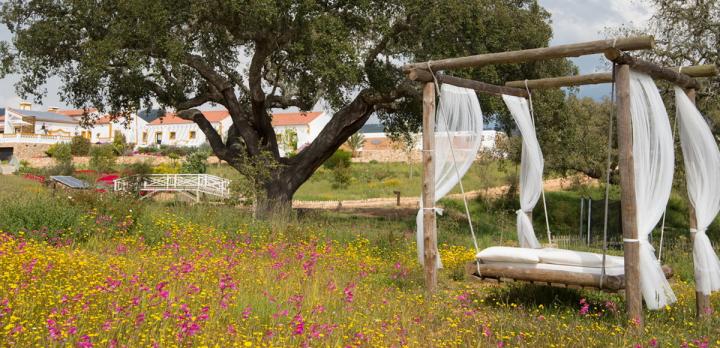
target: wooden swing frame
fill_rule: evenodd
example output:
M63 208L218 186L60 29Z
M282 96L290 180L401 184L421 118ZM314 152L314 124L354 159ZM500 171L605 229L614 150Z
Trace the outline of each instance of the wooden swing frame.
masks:
M507 94L527 98L528 94L525 88L549 88L615 82L621 195L622 225L624 244L624 263L625 271L622 277L601 276L589 274L584 275L573 272L538 270L522 270L505 267L495 278L499 281L512 281L520 279L539 284L572 288L597 288L602 282L604 291L625 290L627 316L639 323L638 328L643 326L642 298L640 286L638 230L636 223L636 205L632 145L632 131L630 107L630 68L645 73L656 79L666 80L685 89L692 101L700 84L693 77L704 77L717 75L717 70L714 65L677 68L667 68L629 56L625 51L654 49L654 38L650 36L637 36L523 50L484 54L409 64L402 67L408 79L424 83L423 90L423 167L422 190L423 222L424 264L426 289L430 292L437 291L437 237L434 188L435 184L434 160L435 98L435 81L472 89L480 93L495 95ZM478 67L494 64L520 63L555 58L575 57L603 53L607 59L616 64L615 77L608 73L523 81L513 81L501 86L439 74L433 75L442 70ZM708 297L696 292L699 317L710 304ZM487 264L478 264L491 274L492 266ZM691 212L691 225L695 223Z

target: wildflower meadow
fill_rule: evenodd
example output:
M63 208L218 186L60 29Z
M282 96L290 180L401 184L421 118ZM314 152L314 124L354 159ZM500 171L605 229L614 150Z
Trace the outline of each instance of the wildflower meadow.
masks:
M720 344L718 313L702 323L694 319L694 287L679 274L672 283L680 302L661 311L648 313L645 330L638 333L623 315L623 299L619 295L526 285L497 286L464 279L461 270L475 252L465 245L443 244L440 249L444 264L440 291L429 296L422 287L422 273L416 259L412 235L392 231L408 229L410 223L402 220L312 215L281 223L258 223L242 217L244 213L233 208L169 205L159 208L153 203L122 204L122 197L95 197L118 204L92 202L93 209L78 202L81 197L45 195L39 186L30 185L39 192L31 199L47 201L50 215L54 202L69 212L86 209L86 214L67 229L55 232L54 237L27 230L4 231L0 236L0 334L2 346L144 347L361 346L404 347L503 347L570 346L707 347ZM5 207L18 209L29 201L2 201ZM230 221L222 215L231 213L241 217ZM86 229L85 234L74 234L71 228ZM95 216L89 229L87 216ZM115 208L115 215L103 215ZM685 255L676 262L688 262Z

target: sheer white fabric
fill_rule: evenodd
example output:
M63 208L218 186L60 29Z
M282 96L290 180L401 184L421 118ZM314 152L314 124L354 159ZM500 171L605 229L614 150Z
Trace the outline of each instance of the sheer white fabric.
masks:
M720 210L720 151L708 125L703 117L681 88L675 87L677 113L681 145L684 159L688 194L690 202L694 208L697 225L693 244L693 257L695 273L696 291L709 295L714 291L720 290L720 262L706 234L706 230L713 221Z
M633 155L637 212L637 223L640 246L640 281L644 299L649 309L659 309L670 303L676 302L676 298L665 277L660 264L654 254L654 249L648 240L650 234L662 216L671 192L674 167L674 153L672 133L668 117L662 100L654 81L647 75L631 70L630 79L630 95L633 135Z
M483 118L479 102L473 90L454 86L447 84L442 84L436 116L435 143L434 159L435 163L435 200L438 201L456 186L475 160L482 140ZM422 264L424 259L423 226L423 209L421 200L416 220L417 228L417 242L418 260ZM438 256L438 269L443 266ZM438 214L443 212L439 209L435 209Z
M503 95L504 100L514 119L522 136L522 146L519 193L521 209L517 211L517 231L520 247L527 248L542 248L535 234L532 222L526 213L532 212L541 195L543 182L542 180L544 160L536 135L534 123L531 116L528 102L525 98Z

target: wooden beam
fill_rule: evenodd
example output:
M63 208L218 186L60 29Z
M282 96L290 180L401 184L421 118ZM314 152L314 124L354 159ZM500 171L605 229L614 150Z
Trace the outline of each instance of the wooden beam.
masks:
M538 79L531 80L527 80L527 87L531 89L537 89L565 87L608 83L612 82L612 72L604 72L582 75L577 75ZM691 77L712 77L718 75L718 70L715 64L691 66L676 68L669 68L674 71L680 71L684 74ZM510 81L505 83L506 87L525 88L525 80Z
M442 74L436 74L437 83L445 83L460 87L469 88L481 93L495 95L503 95L503 94L526 98L529 96L525 89L515 88L495 85L473 80L460 78ZM412 80L422 82L434 82L432 75L428 70L413 69L407 73L409 80Z
M413 69L428 69L428 62L434 71L442 70L475 67L479 67L494 64L503 64L518 63L548 59L568 57L574 57L591 54L601 53L610 48L615 48L626 51L650 49L654 48L654 38L651 36L637 36L639 37L619 38L579 43L531 49L494 53L489 53L463 57L445 59L434 61L407 64L402 69L407 72Z
M699 319L705 319L710 317L710 313L712 313L712 304L710 300L710 296L703 293L699 291L696 291L696 317ZM689 229L697 229L697 223L695 211L691 202L688 202L689 212ZM694 103L696 102L696 90L692 89L687 89L685 92L689 99ZM691 233L691 238L693 242L693 249L694 245L695 233ZM685 72L685 69L682 71Z
M612 73L596 73L594 74L579 75L547 78L531 80L527 80L527 87L531 89L550 88L566 87L582 85L601 84L612 82ZM525 88L526 80L518 80L516 81L512 81L506 82L505 86L520 88Z
M634 70L647 74L654 79L660 79L668 81L680 87L688 89L700 89L700 83L686 74L677 72L670 68L665 68L653 63L638 59L616 49L608 49L605 53L606 58L618 64L623 64L627 65Z
M617 67L616 72L617 125L621 192L621 205L622 227L624 242L624 256L626 303L626 308L628 319L636 321L641 328L643 324L642 301L639 268L639 247L637 221L637 214L634 173L632 127L630 97L630 67L624 64Z
M433 82L429 82L424 84L423 93L423 150L422 154L423 162L422 190L423 216L423 234L425 281L426 289L431 293L437 291L437 254L436 214L434 210L428 208L435 207L435 170L434 157L435 139L434 135L435 125L435 86Z

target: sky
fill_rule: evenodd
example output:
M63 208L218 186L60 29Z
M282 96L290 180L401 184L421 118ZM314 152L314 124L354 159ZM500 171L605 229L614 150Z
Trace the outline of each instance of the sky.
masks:
M624 25L642 27L652 15L652 9L646 0L539 0L540 4L551 13L554 36L550 45L555 45L604 39L603 30L608 27L617 27ZM21 99L16 96L14 85L18 80L18 76L13 75L0 79L0 107L17 107ZM42 101L43 106L33 105L34 109L46 108L52 106L64 108L69 107L61 102L58 93L61 82L57 79L53 79L46 84L47 95ZM578 66L581 74L606 70L599 55L592 55L579 58L573 58L573 62ZM610 93L609 85L583 86L578 93L582 96L589 96L595 98L601 98ZM6 27L0 24L0 41L8 41L12 38Z

